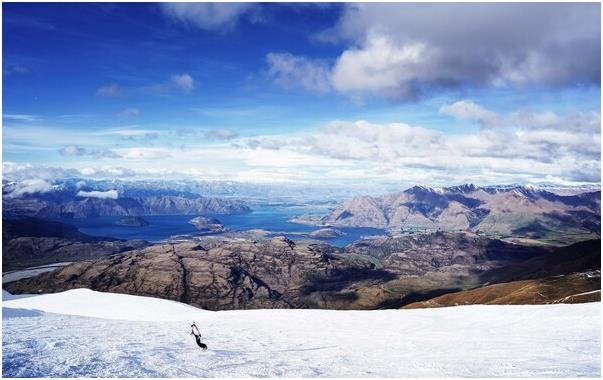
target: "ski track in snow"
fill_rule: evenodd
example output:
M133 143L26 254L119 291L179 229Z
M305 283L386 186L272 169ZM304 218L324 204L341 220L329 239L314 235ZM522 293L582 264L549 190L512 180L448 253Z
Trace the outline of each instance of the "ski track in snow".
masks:
M3 293L3 377L365 377L600 377L600 323L601 303L524 306L467 306L439 309L360 311L295 310L266 310L209 312L175 302L151 298L103 293L80 289L57 294L23 297ZM201 351L189 333L192 320L197 322L209 350Z

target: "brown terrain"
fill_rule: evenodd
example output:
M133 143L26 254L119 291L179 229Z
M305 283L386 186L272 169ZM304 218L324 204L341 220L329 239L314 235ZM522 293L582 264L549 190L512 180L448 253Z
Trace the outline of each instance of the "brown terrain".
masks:
M196 243L164 244L109 257L75 263L59 270L8 284L5 289L13 293L55 292L82 287L103 291L158 297L174 300L211 310L269 308L293 308L308 307L341 308L371 308L373 304L372 293L366 290L392 276L387 272L374 269L370 262L351 258L329 252L329 248L306 244L296 244L284 237L259 242L247 241L229 241L214 247L205 247Z
M500 305L523 304L579 303L586 302L601 302L601 285L600 272L586 272L584 273L575 273L565 276L550 277L542 279L526 280L490 285L471 290L447 294L425 301L412 303L403 307L409 309L454 306L476 304L495 304Z
M576 295L600 288L600 240L588 241L557 249L521 245L468 233L437 232L400 236L363 239L342 249L310 242L294 242L283 237L268 239L253 239L237 237L231 234L226 237L215 236L174 244L160 244L74 263L51 272L5 284L5 289L12 293L56 292L83 287L95 290L166 298L213 310L268 308L304 308L359 309L396 308L450 294L471 294L463 302L535 303L544 301L571 302L592 297ZM537 299L528 289L536 289L546 296ZM591 272L591 278L579 277L586 272ZM428 305L446 304L440 300Z

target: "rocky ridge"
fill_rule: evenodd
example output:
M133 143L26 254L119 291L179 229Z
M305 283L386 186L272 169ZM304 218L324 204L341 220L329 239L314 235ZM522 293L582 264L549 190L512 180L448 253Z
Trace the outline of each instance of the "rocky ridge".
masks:
M363 309L395 308L447 294L504 282L530 280L600 269L600 240L581 243L558 249L518 245L469 233L434 232L414 236L384 237L364 240L340 249L328 245L308 242L294 242L283 237L255 240L238 237L210 236L187 242L156 245L123 253L75 263L52 272L6 284L10 293L53 292L82 287L103 291L144 295L177 300L212 310L259 308L302 308Z

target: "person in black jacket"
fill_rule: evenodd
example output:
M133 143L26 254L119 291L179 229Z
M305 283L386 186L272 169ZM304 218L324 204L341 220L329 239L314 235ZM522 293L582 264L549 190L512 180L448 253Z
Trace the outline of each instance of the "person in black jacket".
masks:
M204 349L202 350L207 350L207 345L201 342L201 335L198 328L194 322L193 322L191 326L191 332L190 334L195 336L196 342L200 348Z

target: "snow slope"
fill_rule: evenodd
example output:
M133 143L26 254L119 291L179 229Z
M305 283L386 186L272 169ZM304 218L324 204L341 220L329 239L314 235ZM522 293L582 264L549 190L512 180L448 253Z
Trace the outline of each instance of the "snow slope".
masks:
M151 298L103 293L80 289L56 294L22 297L3 294L3 376L8 377L74 377L78 376L97 377L190 377L294 376L355 377L494 377L555 377L600 376L600 303L526 306L468 306L438 309L364 311L274 310L208 312L175 302ZM199 326L209 350L204 352L197 348L188 328L193 319Z

